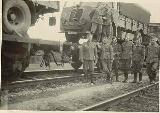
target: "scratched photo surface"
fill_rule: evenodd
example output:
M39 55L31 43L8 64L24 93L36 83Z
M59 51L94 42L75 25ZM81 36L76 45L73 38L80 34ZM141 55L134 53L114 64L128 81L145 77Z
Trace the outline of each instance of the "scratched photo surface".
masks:
M126 112L159 112L159 77L160 43L160 1L156 0L154 1L136 0L132 1L126 0L115 1L111 0L107 1L89 0L65 0L61 1L47 0L2 0L1 20L2 30L1 34L2 38L1 45L1 93L0 110L4 112L8 112L8 110L22 110L18 112L29 111L91 111Z

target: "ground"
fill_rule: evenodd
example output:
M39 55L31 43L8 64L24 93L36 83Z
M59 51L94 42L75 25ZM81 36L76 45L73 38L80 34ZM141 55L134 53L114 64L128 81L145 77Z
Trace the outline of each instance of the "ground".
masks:
M65 85L56 87L57 88L50 86L51 87L37 86L37 87L33 89L29 89L29 90L24 88L22 89L18 92L12 92L6 91L5 94L4 98L11 100L12 101L7 101L10 103L4 103L4 106L1 107L1 109L18 110L38 110L44 111L42 110L49 111L67 111L65 110L73 111L82 109L93 104L105 100L103 99L108 99L112 97L116 97L117 96L146 85L147 84L149 84L149 80L147 75L145 73L143 77L143 82L142 84L115 82L111 84L107 82L102 78L95 81L96 85L93 85L89 83L84 83L80 82L76 83L69 83ZM39 64L31 64L27 71L32 70L40 70ZM61 67L59 68L54 65L56 64L51 64L53 69L62 69L67 68L65 69L71 68L69 64L66 64L65 67ZM133 75L129 74L129 81L130 83L133 79ZM124 79L122 75L120 77L120 82Z
M82 83L72 84L64 86L62 86L56 89L52 88L46 88L39 90L38 89L34 91L23 91L19 92L19 95L27 95L27 92L34 96L36 97L33 99L29 99L25 101L17 102L9 104L6 105L8 106L3 106L7 108L5 109L16 110L38 110L53 111L58 110L62 111L71 110L71 111L78 110L93 104L104 100L105 99L117 96L123 94L127 92L138 88L144 86L149 83L148 78L146 75L143 79L143 84L124 83L120 82L116 82L112 84L106 83L97 83L96 85L92 85L88 83ZM130 74L130 80L128 81L131 81L132 76Z

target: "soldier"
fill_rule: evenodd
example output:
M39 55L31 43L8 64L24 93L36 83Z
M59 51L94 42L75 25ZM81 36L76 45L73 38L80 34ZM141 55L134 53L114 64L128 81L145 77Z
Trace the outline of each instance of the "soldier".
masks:
M90 34L87 35L88 41L83 43L81 48L80 49L80 57L79 57L81 62L83 62L83 67L85 75L86 80L87 79L90 78L91 82L91 83L95 83L93 81L94 65L94 61L96 64L97 60L97 48L94 42L92 42L92 34L88 33ZM90 76L91 77L88 77L88 73Z
M98 48L101 48L101 54L100 58L102 62L102 65L104 73L108 74L107 75L107 77L110 81L112 83L113 78L112 74L112 70L113 58L113 48L111 44L111 41L106 37L102 40L102 44L98 46L100 47Z
M122 52L122 48L120 44L118 43L116 38L114 38L112 45L113 45L114 57L113 63L112 67L115 75L116 77L116 82L119 82L118 77L119 76L118 73L119 67L119 63L120 53Z
M137 75L139 72L139 83L143 82L142 81L142 70L144 59L144 48L141 44L141 37L138 37L140 38L135 41L135 45L133 49L132 64L133 71L134 75L134 79L132 83L136 83L137 81Z
M91 22L92 23L91 28L91 33L93 33L97 35L97 39L100 43L101 40L102 28L103 23L104 13L106 9L105 8L106 5L104 4L99 4L95 11L93 12L93 16L89 15L92 17Z
M155 82L156 76L158 70L159 64L160 54L160 50L158 44L156 43L157 39L158 38L152 37L150 38L152 38L151 41L146 50L146 57L147 69L147 73L149 77L150 81L151 84Z
M128 72L129 72L131 68L132 58L133 44L133 42L129 40L129 37L124 40L126 41L122 43L122 51L120 61L121 65L120 68L124 73L124 81L121 82L127 83L128 81Z
M110 7L106 4L100 3L98 7L96 9L93 15L91 22L92 22L91 31L92 33L96 33L97 35L97 39L99 42L103 40L102 39L101 37L110 37L111 33L112 23L112 17L113 19L112 15L112 11Z
M110 7L106 4L107 5L103 8L106 9L104 11L104 15L102 16L103 22L102 30L103 36L104 37L109 37L113 34L111 34L112 28L112 19L113 21L112 11Z

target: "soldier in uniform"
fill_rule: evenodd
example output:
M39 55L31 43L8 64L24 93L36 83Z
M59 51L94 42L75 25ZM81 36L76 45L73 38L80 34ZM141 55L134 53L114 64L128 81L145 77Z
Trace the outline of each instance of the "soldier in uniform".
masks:
M119 82L118 77L119 76L118 73L119 67L119 63L120 53L122 52L122 48L120 44L118 43L116 38L114 38L114 40L112 44L113 46L114 55L113 66L112 64L113 71L116 77L116 82Z
M157 39L156 37L150 37L152 38L151 41L146 50L146 57L147 69L147 73L149 77L150 81L150 83L154 83L156 78L156 75L158 70L159 64L160 54L160 50L158 44L156 43Z
M106 37L102 40L102 44L98 46L100 47L98 48L101 48L101 54L100 58L102 63L103 71L103 72L107 74L107 79L109 79L112 84L113 76L112 75L112 71L113 57L113 48L111 44L111 41Z
M81 48L80 49L80 57L79 57L81 62L83 62L83 67L85 75L86 80L87 79L90 78L91 83L94 83L93 80L94 67L94 63L98 62L97 61L97 48L94 42L92 42L92 34L88 33L90 34L87 35L88 41L83 43ZM88 75L89 73L89 77Z
M141 38L139 37L140 38L136 40L135 45L133 49L132 64L133 71L134 75L134 79L132 83L136 83L137 81L137 75L139 72L139 83L143 82L142 81L142 70L144 59L144 48L141 44Z
M125 83L128 82L128 72L129 72L131 68L132 58L133 46L133 42L129 40L129 37L128 37L124 40L126 41L122 43L122 51L120 61L121 65L120 68L124 73L124 81L121 81Z
M105 8L104 13L104 15L102 17L103 20L102 33L103 34L102 37L109 37L113 34L111 34L112 28L112 19L113 21L112 11L110 7L106 4L107 5L103 8Z
M96 33L97 35L97 39L100 43L102 41L102 37L110 37L111 33L112 23L112 15L111 8L106 4L99 4L99 5L96 9L93 15L91 22L92 22L91 31L92 33Z
M92 25L91 26L91 33L97 34L97 40L100 41L102 30L103 18L102 20L103 14L102 10L103 6L101 5L99 5L94 12L94 13L91 20Z

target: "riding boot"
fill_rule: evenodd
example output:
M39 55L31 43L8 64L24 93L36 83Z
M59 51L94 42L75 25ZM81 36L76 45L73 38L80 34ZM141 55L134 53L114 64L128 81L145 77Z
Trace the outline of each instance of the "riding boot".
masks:
M90 74L90 81L92 84L96 84L93 82L93 76L94 75Z
M118 72L117 71L115 72L116 82L119 82L119 80L118 77L119 79Z
M117 74L116 77L116 82L119 82L119 78L118 80L119 76Z
M132 83L136 83L137 81L137 72L134 72L134 81L133 79Z
M140 71L139 76L139 82L143 81L142 80L142 73Z
M111 71L110 75L111 79L111 83L113 83L114 79L113 73Z
M86 72L84 72L84 77L86 84L88 81L88 73Z
M127 83L128 77L128 73L126 71L124 74L125 79L124 77L124 81L121 82Z

